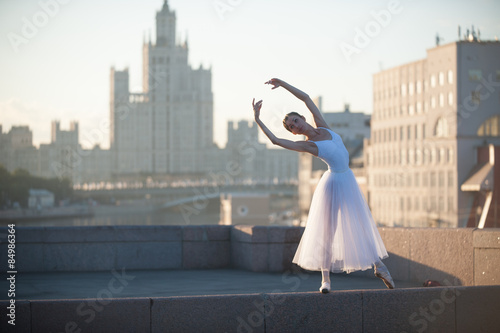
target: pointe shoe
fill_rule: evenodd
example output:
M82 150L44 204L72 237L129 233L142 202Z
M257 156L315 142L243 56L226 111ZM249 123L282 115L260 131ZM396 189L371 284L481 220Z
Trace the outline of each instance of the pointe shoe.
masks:
M387 268L384 264L380 262L374 266L374 273L376 277L380 278L389 289L394 289L395 285L393 280Z
M330 283L328 282L323 282L319 290L321 293L325 293L324 294L329 292L330 290Z

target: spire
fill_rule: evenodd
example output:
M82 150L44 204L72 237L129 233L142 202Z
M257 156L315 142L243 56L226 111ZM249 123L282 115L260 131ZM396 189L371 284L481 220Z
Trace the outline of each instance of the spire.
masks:
M164 5L163 3L162 11L169 11L168 1L166 0L164 0Z

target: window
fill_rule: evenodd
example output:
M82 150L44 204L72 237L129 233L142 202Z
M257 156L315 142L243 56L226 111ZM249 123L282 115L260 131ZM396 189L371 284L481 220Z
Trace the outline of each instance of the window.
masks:
M426 187L429 185L428 178L428 174L427 172L423 172L423 186Z
M441 171L439 173L439 187L441 188L445 186L444 181L445 181L444 176L445 178L444 173L445 172Z
M445 210L444 204L444 200L443 196L439 196L439 212L444 212Z
M454 152L452 148L449 148L448 151L448 162L451 163L449 164L454 163Z
M408 111L409 115L413 115L415 113L414 110L414 105L412 104L410 104L408 108Z
M500 136L500 115L496 115L496 116L491 117L484 122L482 123L477 132L478 137L479 136Z
M436 79L435 75L431 75L430 81L431 85L431 87L435 87L436 85Z
M448 124L445 118L441 117L440 117L437 122L435 128L434 135L437 137L448 137L449 135L449 131Z
M436 100L434 96L432 98L431 96L431 101L430 105L431 103L431 108L434 108L432 109L436 108Z
M430 186L432 187L436 187L437 183L436 182L436 172L432 171L431 173L430 171Z
M450 92L448 94L448 105L452 106L454 103L453 94L454 93Z
M453 212L454 210L454 202L453 197L449 196L448 199L448 212Z
M439 103L440 107L444 107L444 97L443 93L440 93L439 96Z
M453 173L452 171L448 171L448 179L447 183L448 187L453 187L454 182L453 179Z
M398 140L402 141L404 136L403 132L403 128L401 125L400 130L400 139Z
M422 113L422 104L421 102L417 102L416 105L416 111L418 114Z
M431 196L430 201L430 210L432 211L436 211L437 206L436 205L436 198L435 196Z
M443 72L440 72L439 75L439 85L442 86L444 85L444 81L446 81L444 79L445 77Z
M408 91L410 96L413 96L414 92L414 86L413 82L410 82L408 85Z
M416 90L417 94L421 94L422 92L422 85L421 81L417 81L416 86ZM499 75L498 72L500 72L499 70L497 73L497 77Z
M411 126L407 126L407 139L410 140L411 138Z
M411 197L408 197L407 200L407 210L410 211L411 211L412 208L411 205L412 207L411 202Z
M472 81L480 81L482 77L482 71L480 70L470 69L469 72L469 80Z
M445 148L441 148L440 151L440 159L441 163L445 163L447 162L446 159L446 152Z
M415 201L414 206L414 210L417 211L420 209L419 204L419 197L415 197L414 199Z
M420 185L420 175L417 171L417 173L415 173L414 178L414 185L415 187L419 187Z
M448 72L448 82L449 84L453 84L453 72L454 71L450 70Z
M406 96L406 86L405 84L401 84L401 96L404 96L402 97Z

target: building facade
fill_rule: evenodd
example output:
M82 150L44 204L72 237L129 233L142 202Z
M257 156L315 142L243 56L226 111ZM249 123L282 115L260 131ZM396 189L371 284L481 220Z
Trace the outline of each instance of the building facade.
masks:
M374 107L371 124L372 135L365 149L365 162L368 180L368 200L375 220L381 225L415 227L437 226L442 227L462 227L466 225L474 201L472 193L461 191L461 187L477 164L477 148L489 144L500 145L500 135L496 128L500 111L500 42L478 41L474 35L470 40L462 40L429 49L426 58L376 73L373 77L373 103Z
M239 167L240 172L238 177L242 180L251 180L257 182L268 184L278 182L285 182L296 181L298 174L298 153L281 148L267 148L266 144L259 142L258 138L259 130L255 122L250 123L244 119L236 123L232 121L228 121L228 140L225 150L227 163L231 163Z
M128 69L120 71L111 68L110 111L110 123L111 127L110 142L113 169L116 174L148 173L155 174L176 174L180 175L202 173L207 150L213 147L213 97L211 83L211 69L193 69L188 62L188 42L178 44L176 40L176 16L165 1L163 7L156 15L156 42L145 41L143 45L143 93L132 93L129 89L129 76Z
M0 124L0 163L10 172L11 172L18 168L22 168L33 174L37 173L39 169L38 156L38 152L36 148L33 144L33 136L31 131L28 126L12 126L8 133L2 133L2 127Z
M38 172L34 174L46 178L68 178L74 183L81 183L81 172L83 167L81 149L79 142L79 126L77 121L71 122L69 130L62 130L59 121L53 121L51 125L51 142L48 144L40 144L39 151L39 167Z

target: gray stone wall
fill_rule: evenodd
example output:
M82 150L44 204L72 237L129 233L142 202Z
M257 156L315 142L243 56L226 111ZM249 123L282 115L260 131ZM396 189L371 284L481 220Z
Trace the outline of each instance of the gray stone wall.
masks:
M16 258L17 270L21 272L96 271L119 270L124 267L128 270L141 269L207 269L232 268L260 272L283 272L300 269L291 262L303 232L303 227L261 226L230 226L207 225L203 226L113 226L77 227L16 227ZM422 282L429 279L456 286L489 285L500 285L500 229L444 228L378 228L390 256L385 261L395 280ZM6 228L0 228L0 269L7 272ZM373 276L372 270L353 274Z
M498 332L500 321L498 314L498 301L500 297L500 286L475 286L471 287L447 287L353 291L337 291L327 294L315 293L276 293L237 295L106 299L106 303L96 307L89 305L92 299L16 301L16 327L9 325L5 319L0 322L0 331L6 332L195 332L389 332ZM0 317L6 318L8 301L0 301Z

